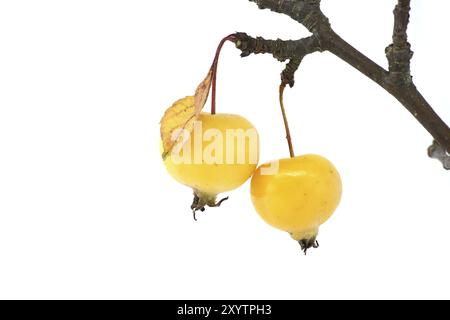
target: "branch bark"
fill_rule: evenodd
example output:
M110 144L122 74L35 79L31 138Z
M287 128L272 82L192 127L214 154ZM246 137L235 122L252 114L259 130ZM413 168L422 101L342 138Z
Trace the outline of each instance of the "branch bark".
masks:
M272 54L273 57L282 62L289 60L284 71L281 74L282 85L286 85L289 84L293 88L295 81L294 76L302 61L305 56L315 52L322 51L318 37L312 36L295 41L289 40L288 41L279 39L275 40L267 40L261 37L253 38L244 33L238 33L234 35L237 38L236 45L242 52L240 57L245 57L251 54Z
M398 0L398 3L394 11L394 20L393 43L386 48L386 54L389 64L389 81L396 83L400 85L404 84L406 85L412 83L412 78L410 72L410 64L413 54L411 50L411 46L408 42L407 31L410 15L410 0Z
M271 54L280 61L290 60L282 74L282 83L294 86L294 74L305 56L314 52L329 51L355 68L378 84L397 99L422 125L433 137L435 141L429 149L429 155L440 160L446 169L449 169L450 157L450 129L429 104L417 89L412 80L410 69L410 62L413 55L407 36L407 30L410 14L410 0L398 0L394 13L394 28L392 44L386 48L386 53L389 64L389 70L384 69L349 44L333 31L328 19L320 9L320 0L248 0L257 4L260 9L269 9L275 12L287 15L304 26L312 33L310 37L298 40L266 40L260 37L254 39L243 33L236 34L237 40L236 45L242 52L243 57L251 54L266 53Z

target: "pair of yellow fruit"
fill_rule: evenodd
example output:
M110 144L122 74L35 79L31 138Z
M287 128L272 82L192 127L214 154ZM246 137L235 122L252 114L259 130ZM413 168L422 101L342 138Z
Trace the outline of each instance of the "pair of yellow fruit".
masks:
M259 143L257 133L252 145L247 138L245 145L233 142L232 147L234 154L232 162L218 161L212 163L206 159L205 148L211 148L213 140L210 134L207 140L203 136L199 145L194 129L184 144L188 147L183 150L194 150L183 162L169 154L164 161L166 167L170 175L181 183L194 189L195 199L191 209L204 211L204 206L217 206L222 202L216 203L216 196L221 193L233 190L242 185L251 176L251 199L256 210L267 223L279 229L289 232L294 239L298 241L305 251L311 247L317 247L316 237L318 233L318 227L328 220L339 204L342 190L341 180L338 172L331 162L319 155L306 155L283 159L264 164L256 168L259 155ZM215 114L201 113L198 120L202 128L202 132L212 132L223 137L229 137L230 132L256 130L250 122L241 116L229 114ZM230 151L229 140L219 146L222 155ZM188 103L192 101L192 97L187 97L176 103ZM249 154L257 149L256 161ZM198 152L196 161L194 161L194 152ZM242 155L241 161L236 161L238 155Z

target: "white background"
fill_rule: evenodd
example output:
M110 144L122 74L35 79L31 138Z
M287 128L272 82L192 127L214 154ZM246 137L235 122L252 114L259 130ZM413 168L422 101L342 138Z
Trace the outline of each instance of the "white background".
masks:
M320 229L321 248L303 256L298 245L286 234L268 226L257 216L250 202L248 183L228 195L232 197L221 208L208 210L195 224L190 213L191 191L168 177L159 156L159 121L165 109L178 99L192 93L209 68L216 45L222 37L237 30L272 38L298 38L309 35L304 28L285 16L261 10L247 0L99 1L19 1L0 1L0 298L277 298L302 299L325 298L450 298L450 213L449 207L450 173L425 155L432 138L401 105L378 86L329 53L309 55L301 67L295 88L285 93L296 153L319 153L333 161L342 175L344 190L343 201L331 220ZM218 111L243 114L259 129L262 142L261 161L288 156L277 101L277 90L282 64L267 56L252 56L242 60L232 44L227 44L220 61ZM415 82L443 119L450 123L448 41L450 3L445 0L424 1L413 0L410 36L415 54L412 66ZM390 42L395 1L323 0L323 9L339 34L378 63L387 66L383 50Z

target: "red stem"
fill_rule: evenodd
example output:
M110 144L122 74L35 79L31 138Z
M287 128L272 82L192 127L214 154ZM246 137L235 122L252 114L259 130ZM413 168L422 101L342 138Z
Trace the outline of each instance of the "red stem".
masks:
M218 62L220 54L221 51L226 41L230 41L234 42L238 40L234 34L231 34L226 37L222 39L217 48L213 63L211 67L212 71L212 86L211 107L211 114L215 114L216 112L216 94L217 76Z

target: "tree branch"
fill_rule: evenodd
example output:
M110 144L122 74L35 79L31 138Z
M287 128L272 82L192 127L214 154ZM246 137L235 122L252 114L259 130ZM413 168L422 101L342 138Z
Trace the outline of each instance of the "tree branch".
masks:
M392 44L386 48L386 53L389 63L389 72L381 67L349 44L333 31L327 18L320 9L320 0L250 0L258 5L262 9L267 9L287 15L305 26L313 35L310 37L294 41L268 40L261 38L252 38L244 34L238 34L237 47L242 50L242 56L247 56L252 53L269 53L281 61L290 60L285 71L283 71L282 78L285 84L293 85L294 74L303 58L308 54L319 51L329 51L355 68L378 84L397 99L422 125L434 138L435 142L429 150L430 156L440 160L446 169L450 169L448 165L450 161L450 128L437 114L417 89L413 83L410 71L410 62L413 54L407 39L407 29L409 21L410 0L399 0L394 11L395 20Z
M320 5L320 0L248 0L256 3L260 9L269 9L275 12L285 14L287 15L296 21L302 24L313 34L319 34L331 28L327 17L321 12Z
M411 113L445 150L450 150L450 129L443 121L420 93L412 82L407 83L391 81L391 74L358 51L346 42L335 33L324 45L325 49L331 52L357 69L371 79L377 83L392 95Z
M245 57L251 54L271 54L279 61L283 62L289 59L303 57L314 52L321 51L320 43L316 37L312 36L298 40L283 40L279 39L275 40L267 40L261 37L254 38L249 36L245 33L236 33L235 36L237 38L236 47L242 51L241 56Z
M249 56L251 53L258 54L268 53L273 55L273 57L282 62L289 60L284 71L281 74L282 85L288 85L293 88L295 81L294 76L302 61L305 56L311 53L322 51L317 37L312 36L295 41L290 40L286 41L280 39L274 40L267 40L261 37L253 38L244 33L238 33L234 35L237 38L236 47L242 51L241 56L244 57Z

